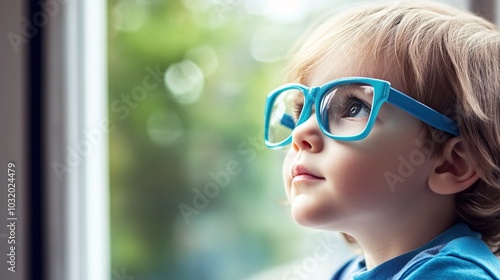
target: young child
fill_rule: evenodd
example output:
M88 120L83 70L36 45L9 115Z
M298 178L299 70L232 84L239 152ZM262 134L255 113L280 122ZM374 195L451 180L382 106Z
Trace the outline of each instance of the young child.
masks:
M494 254L499 254L500 238L500 34L494 25L481 18L445 5L426 1L407 2L362 6L332 17L311 32L291 59L289 80L295 83L282 86L269 94L266 105L265 140L269 148L288 147L283 166L284 185L294 219L303 226L346 233L361 247L363 255L351 260L331 275L336 279L500 279L500 262Z

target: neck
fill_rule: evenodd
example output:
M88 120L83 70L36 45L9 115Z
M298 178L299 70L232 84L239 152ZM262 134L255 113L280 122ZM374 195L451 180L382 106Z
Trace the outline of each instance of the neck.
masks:
M361 247L364 253L367 268L371 269L391 259L416 249L424 245L453 225L455 221L454 207L449 207L454 205L454 201L449 199L441 204L427 205L424 210L421 206L416 210L410 211L403 216L401 212L395 213L392 219L376 220L372 220L368 223L364 223L363 228L358 231L355 230L353 236Z

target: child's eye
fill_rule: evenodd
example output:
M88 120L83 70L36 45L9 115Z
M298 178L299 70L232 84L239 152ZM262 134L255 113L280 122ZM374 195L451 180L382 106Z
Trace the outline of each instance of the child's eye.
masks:
M348 97L346 103L347 106L344 107L344 112L340 115L344 118L368 118L370 114L371 109L370 108L367 104L357 98L352 96L353 97Z
M321 106L323 112L328 111L329 122L332 121L336 122L342 119L361 120L368 120L371 110L371 105L373 98L373 88L370 86L355 84L349 84L347 85L343 85L332 89L328 94L324 96L322 101ZM326 124L326 119L324 119L324 120Z

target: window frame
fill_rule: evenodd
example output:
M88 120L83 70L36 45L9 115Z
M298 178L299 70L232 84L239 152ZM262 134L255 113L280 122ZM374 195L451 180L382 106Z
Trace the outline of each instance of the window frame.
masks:
M44 87L45 97L44 110L46 118L44 123L46 151L44 170L46 180L44 205L46 222L43 227L46 238L44 272L46 279L102 280L110 278L109 211L108 132L103 125L108 119L107 110L107 20L106 1L91 0L87 1L53 1L48 2L59 3L59 11L52 16L45 27L43 71L46 77Z

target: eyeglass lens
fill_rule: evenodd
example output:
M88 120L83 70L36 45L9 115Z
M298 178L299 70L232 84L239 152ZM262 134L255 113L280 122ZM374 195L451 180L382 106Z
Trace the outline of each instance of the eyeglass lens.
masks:
M354 136L359 134L365 129L369 119L373 102L374 88L370 85L355 83L334 86L321 96L319 103L319 121L324 130L334 136ZM271 115L269 121L268 141L272 143L278 143L283 141L289 137L299 121L305 121L306 119L302 120L301 115L303 112L305 101L305 93L297 89L289 89L282 92L276 97L271 105L272 109Z

